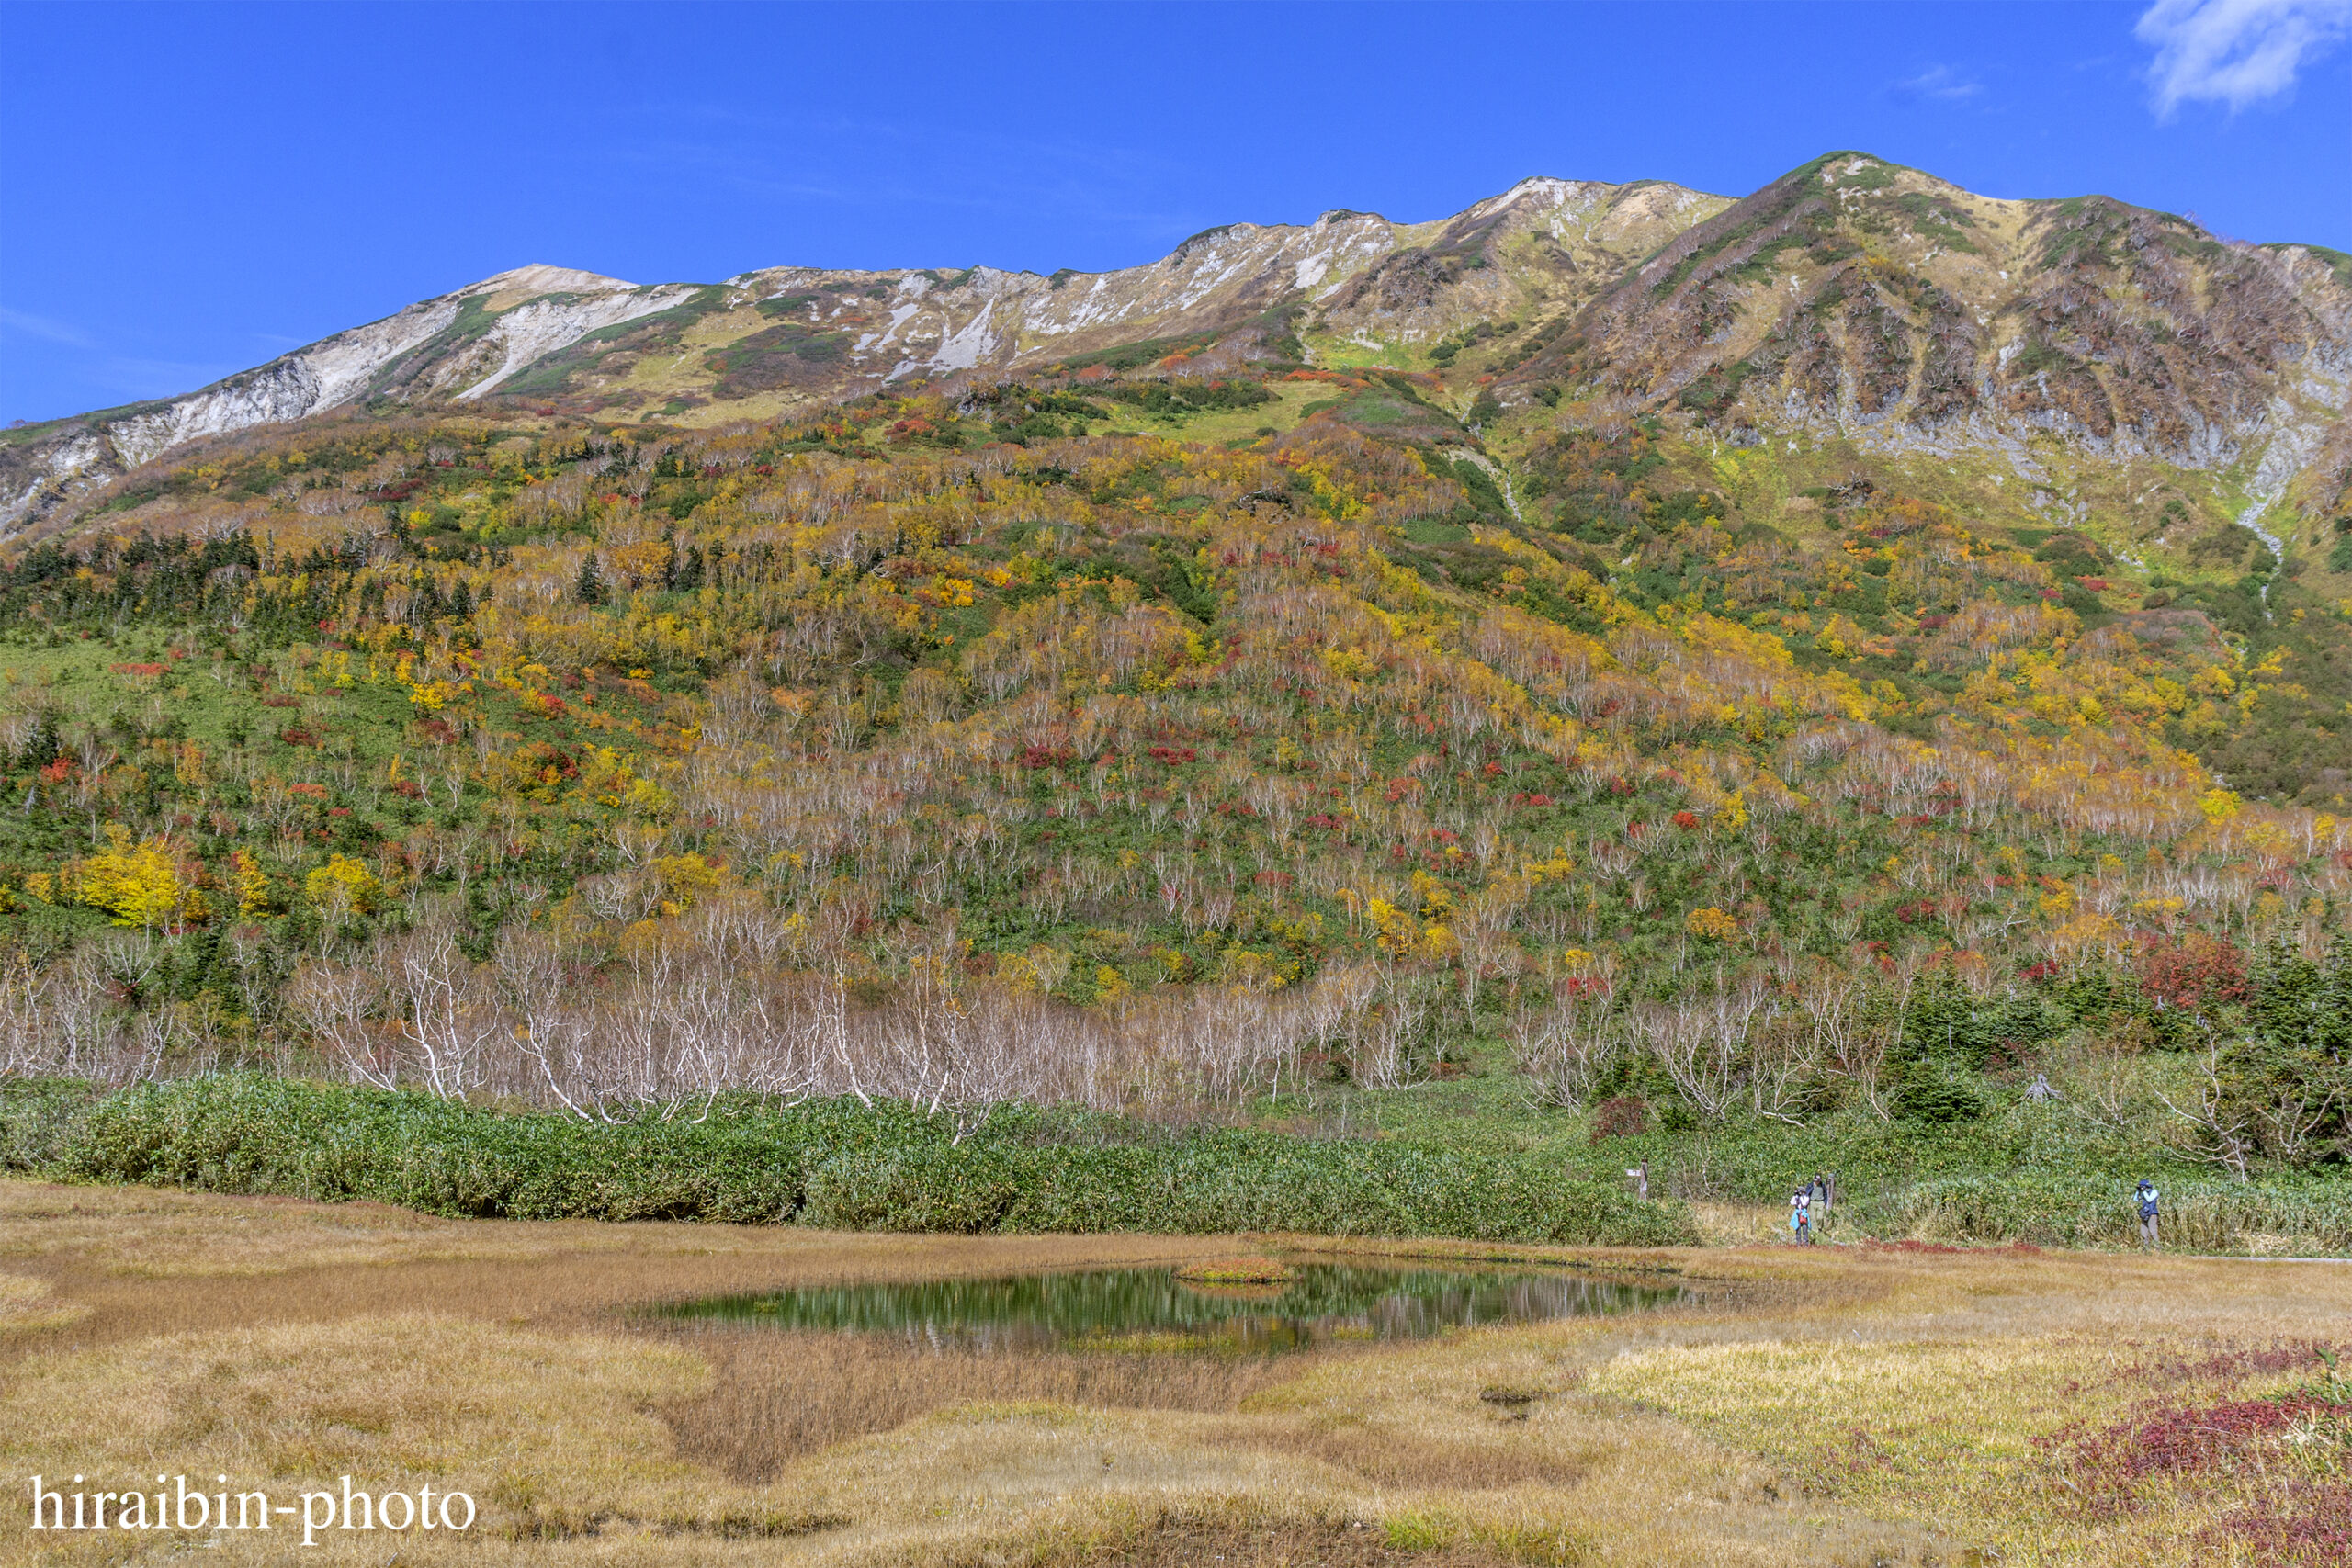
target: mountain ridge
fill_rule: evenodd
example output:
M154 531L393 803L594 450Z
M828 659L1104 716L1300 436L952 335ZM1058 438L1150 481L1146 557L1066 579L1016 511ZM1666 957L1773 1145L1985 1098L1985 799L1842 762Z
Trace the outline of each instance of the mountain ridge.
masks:
M1521 201L1544 197L1586 216L1582 238L1594 241L1591 198L1625 195L1643 204L1628 229L1654 238L1659 192L1674 212L1726 200L1653 180L1613 186L1535 176L1445 219L1402 225L1374 214L1329 209L1309 224L1230 224L1200 231L1155 261L1102 273L1037 274L972 265L948 282L937 269L847 269L779 265L739 273L718 284L638 284L540 263L508 270L326 338L185 395L37 423L15 433L0 458L0 537L48 513L93 477L113 477L187 439L322 412L390 388L401 400L436 397L472 401L600 332L699 300L706 315L728 289L760 298L729 302L733 314L790 298L791 288L815 288L833 296L885 288L894 297L888 327L867 334L844 354L827 333L812 353L806 335L763 358L798 362L764 366L758 390L786 383L805 397L844 389L823 367L840 358L865 373L875 344L930 347L920 361L902 355L880 374L884 383L922 369L945 373L979 368L984 358L1008 367L1049 346L1102 347L1125 327L1198 329L1275 306L1284 295L1330 291L1411 238L1461 226L1490 227ZM963 310L923 306L926 296L977 289ZM402 381L405 364L446 337L442 355ZM1288 286L1270 290L1269 259L1287 266ZM494 321L464 320L469 301ZM503 301L518 282L531 292ZM811 364L818 375L789 374Z
M2112 467L2149 459L2195 470L2245 469L2231 502L2257 535L2267 509L2300 491L2324 511L2352 472L2344 417L2352 386L2352 262L2307 246L2226 246L2183 219L2096 196L2056 199L1981 197L1922 171L1849 149L1821 155L1736 201L1654 179L1616 184L1532 175L1454 214L1410 224L1340 208L1302 224L1238 222L1201 230L1156 260L1109 271L765 266L712 283L638 283L539 262L514 268L296 350L186 395L30 425L0 442L0 540L40 527L110 480L187 441L350 407L450 402L687 426L769 417L888 387L1022 374L1115 353L1126 360L1184 352L1191 374L1274 363L1432 370L1448 378L1448 406L1481 426L1540 421L1563 398L1625 417L1657 409L1735 443L1820 427L1902 452L1979 452L2032 485L2053 483L2046 437Z

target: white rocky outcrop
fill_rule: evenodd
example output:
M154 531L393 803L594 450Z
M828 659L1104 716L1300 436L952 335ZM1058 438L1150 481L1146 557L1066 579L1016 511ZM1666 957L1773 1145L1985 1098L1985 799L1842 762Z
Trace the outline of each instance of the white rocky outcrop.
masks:
M533 362L600 328L669 308L694 294L694 285L646 288L594 274L541 265L514 269L298 350L180 398L141 407L101 421L66 425L49 438L8 455L5 491L0 491L0 537L16 531L75 488L140 465L180 443L267 423L293 421L347 403L364 395L388 369L458 325L470 304L503 312L477 343L448 364L428 367L424 384L433 391L476 397ZM477 362L483 369L462 388L439 378Z
M694 285L671 285L575 297L539 298L502 315L481 341L481 355L496 355L496 368L455 393L460 400L479 399L544 356L571 345L589 333L667 310L692 298L699 290Z

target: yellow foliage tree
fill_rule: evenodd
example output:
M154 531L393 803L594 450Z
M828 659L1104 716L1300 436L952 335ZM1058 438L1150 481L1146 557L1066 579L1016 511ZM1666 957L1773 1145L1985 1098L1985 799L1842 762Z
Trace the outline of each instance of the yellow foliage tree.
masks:
M699 854L690 852L654 859L650 866L663 894L662 913L678 915L700 897L717 890L725 882L725 867L714 863Z
M1410 884L1421 913L1431 920L1442 920L1452 912L1453 906L1453 891L1441 881L1425 871L1416 870L1411 874Z
M1375 897L1365 905L1365 915L1378 931L1379 946L1397 957L1410 956L1421 946L1422 939L1420 928L1408 912Z
M1737 937L1739 930L1737 919L1727 912L1715 907L1703 907L1690 910L1686 918L1686 928L1691 934L1713 940L1727 941Z
M274 901L268 878L257 858L249 852L240 850L233 852L232 858L238 897L238 912L241 917L253 918L270 913Z
M305 879L305 895L311 903L339 920L355 911L367 912L375 908L380 890L378 881L363 863L338 854L332 855L327 864L311 871Z
M167 840L159 837L133 844L126 829L109 825L109 848L82 863L75 888L83 902L111 913L117 925L152 928L179 918L194 918L195 890L182 878Z

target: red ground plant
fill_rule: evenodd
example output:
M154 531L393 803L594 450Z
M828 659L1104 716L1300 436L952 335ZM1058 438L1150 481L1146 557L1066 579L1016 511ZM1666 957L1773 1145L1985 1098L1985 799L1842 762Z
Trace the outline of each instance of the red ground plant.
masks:
M2328 1377L2268 1397L2202 1402L2150 1401L2125 1420L2091 1434L2071 1427L2040 1442L2057 1456L2067 1485L2094 1517L2113 1517L2135 1512L2153 1486L2203 1481L2252 1493L2199 1530L2196 1543L2215 1555L2267 1568L2352 1563L2352 1479L2344 1470L2343 1450L2352 1438L2352 1401L2331 1362ZM2178 1362L2137 1369L2158 1382L2205 1375L2239 1376L2309 1360L2311 1348L2281 1347L2270 1351L2234 1352L2194 1363Z

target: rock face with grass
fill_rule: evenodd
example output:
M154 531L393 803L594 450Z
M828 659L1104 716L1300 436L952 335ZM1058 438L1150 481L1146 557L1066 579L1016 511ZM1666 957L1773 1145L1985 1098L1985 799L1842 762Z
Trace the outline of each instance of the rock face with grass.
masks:
M139 404L12 434L0 451L0 530L12 531L94 483L116 476L186 442L265 424L282 423L372 400L479 399L524 367L582 335L669 308L696 291L684 285L644 288L572 269L533 265L498 276L301 349L184 397Z
M1680 234L1596 302L1552 349L1506 374L1507 401L1556 387L1630 412L1679 405L1730 438L1754 440L1783 424L1826 425L1939 447L2025 447L2041 438L2119 462L2145 457L2197 468L2256 459L2260 499L2274 500L2345 415L2352 368L2352 261L2303 246L2226 246L2185 220L2093 196L2059 201L1995 201L1868 155L1838 153L1813 162Z

